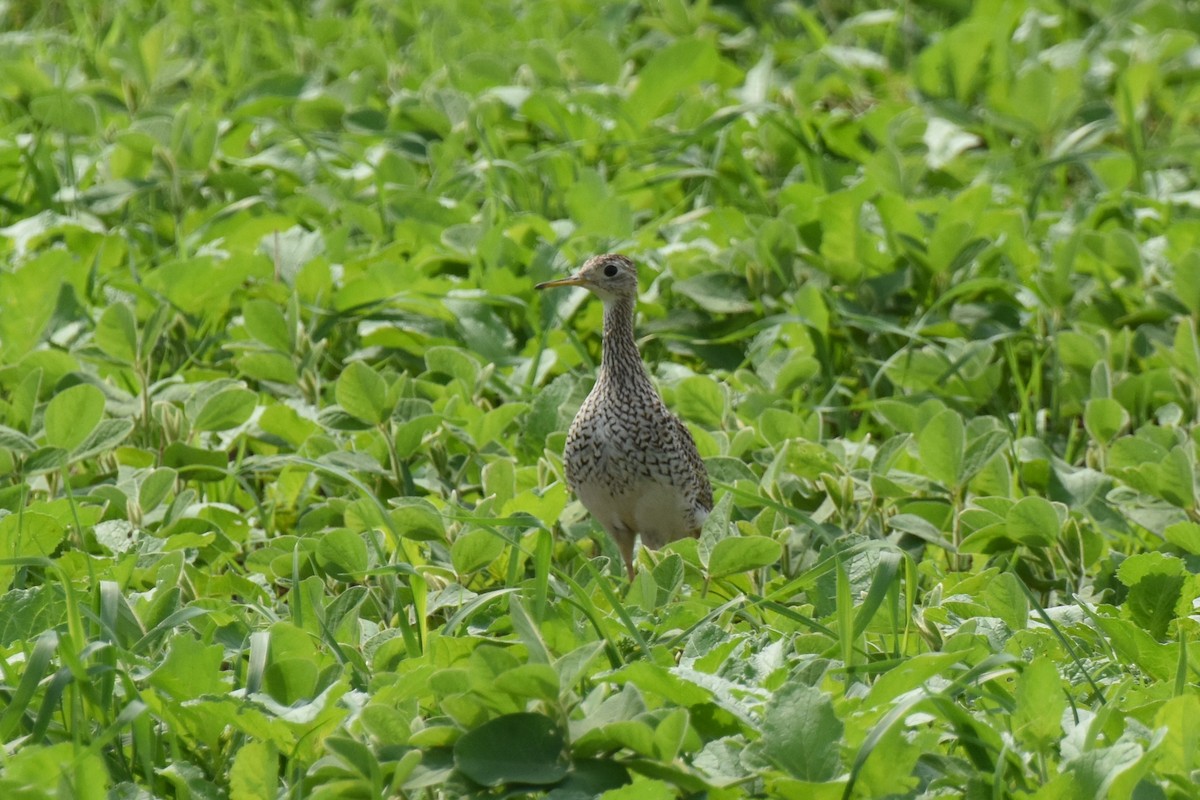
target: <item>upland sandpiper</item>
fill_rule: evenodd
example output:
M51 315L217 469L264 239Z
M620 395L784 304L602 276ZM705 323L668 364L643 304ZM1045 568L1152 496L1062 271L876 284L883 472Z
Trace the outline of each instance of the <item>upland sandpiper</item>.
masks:
M637 266L622 255L608 254L591 257L577 273L567 278L538 284L536 289L580 285L600 298L604 306L601 365L594 386L570 425L564 455L565 476L570 488L616 542L632 581L635 538L640 535L643 546L654 549L686 536L697 537L713 503L712 488L692 435L682 421L668 410L643 365L634 337L634 317L638 291Z

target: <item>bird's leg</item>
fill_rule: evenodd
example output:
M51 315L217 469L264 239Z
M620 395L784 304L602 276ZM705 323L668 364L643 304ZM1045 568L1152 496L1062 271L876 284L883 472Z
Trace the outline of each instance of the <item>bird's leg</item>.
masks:
M631 535L618 537L618 546L625 564L630 582L632 583L635 575L633 555L634 553L635 537Z

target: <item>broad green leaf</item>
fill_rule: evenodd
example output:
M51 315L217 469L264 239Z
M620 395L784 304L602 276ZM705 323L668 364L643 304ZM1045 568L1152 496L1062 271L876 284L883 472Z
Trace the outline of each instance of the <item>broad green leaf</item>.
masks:
M136 361L138 354L137 324L132 310L124 303L116 303L107 307L98 321L94 335L96 345L107 355L122 364L132 364Z
M694 420L709 428L721 429L724 418L726 402L725 396L718 383L711 378L702 376L690 376L679 383L675 389L675 410L684 418Z
M316 551L318 559L333 576L343 580L361 574L367 570L369 563L367 546L360 534L343 528L337 528L326 533L320 537Z
M35 441L19 431L4 426L0 426L0 448L5 448L21 454L27 454L37 450L37 445Z
M188 314L205 319L224 318L243 284L256 278L266 278L272 271L271 263L240 250L223 259L207 256L199 256L167 260L145 274L145 286L169 299L171 303Z
M723 538L715 544L709 558L708 567L711 577L718 578L762 567L770 566L778 562L782 554L782 547L779 542L765 536L733 537Z
M1182 777L1193 774L1200 765L1200 697L1193 692L1188 694L1174 697L1168 700L1157 710L1154 721L1155 728L1165 732L1163 745L1159 752L1158 768L1164 772Z
M272 698L284 705L293 705L313 699L319 681L319 666L310 658L281 658L270 662L264 672L263 687Z
M1192 462L1186 449L1181 446L1173 447L1159 466L1158 495L1172 504L1190 510L1195 508L1195 474Z
M9 399L9 407L7 415L7 422L14 429L18 431L28 431L32 421L44 372L42 368L36 368L29 371L13 391Z
M962 469L961 480L965 482L971 480L983 470L994 457L1012 444L1011 440L1007 434L1001 431L991 430L971 439L967 444Z
M444 418L437 414L429 414L410 419L396 425L395 442L397 453L402 458L408 458L420 452L421 445L427 435L438 429L444 422Z
M240 388L228 388L207 399L192 422L194 429L198 431L222 431L237 427L249 419L257 404L257 397L254 392Z
M473 389L478 381L481 369L478 361L459 348L449 347L431 347L425 353L425 362L430 372L461 380L469 388Z
M1063 736L1062 717L1067 701L1057 667L1050 658L1044 656L1035 658L1021 673L1017 680L1015 695L1016 707L1012 716L1013 733L1018 740L1034 751L1043 751L1055 744Z
M1021 499L1009 510L1005 520L1006 532L1010 539L1030 547L1051 547L1058 540L1061 529L1061 522L1054 506L1042 497L1030 496Z
M220 668L223 657L222 648L218 645L207 645L190 635L183 634L173 637L164 658L147 677L151 685L180 702L193 699L205 694L216 694L226 692L230 687L230 679Z
M634 783L605 791L602 796L606 800L671 800L679 796L673 784L659 779L641 779Z
M660 697L677 705L688 707L713 700L711 690L685 679L661 666L644 661L639 661L628 664L614 673L612 677L618 683L629 683L648 695Z
M482 786L499 786L511 783L547 785L556 783L567 775L569 764L564 733L553 720L540 714L522 712L498 717L463 735L454 746L454 763L461 772Z
M901 695L921 686L932 677L942 673L961 659L961 654L953 653L927 653L918 654L905 660L892 669L878 677L867 696L866 701L868 707L877 708L889 703Z
M1122 562L1117 572L1119 580L1130 589L1124 607L1129 616L1152 636L1161 641L1166 638L1168 627L1176 617L1176 607L1184 590L1186 569L1181 559L1158 552L1132 554Z
M59 470L67 466L70 461L70 454L65 449L54 447L44 447L30 453L24 462L24 471L30 475Z
M44 421L47 444L70 451L87 439L96 428L103 416L105 402L103 394L99 389L88 384L78 384L56 394L46 407Z
M734 275L724 272L713 272L697 276L674 284L673 290L691 300L706 311L718 314L732 314L752 312L755 308L748 296L748 290L743 280Z
M393 508L388 512L396 529L405 538L424 541L431 540L443 540L445 536L445 528L441 515L430 502L421 498L398 498L392 501Z
M278 772L279 753L271 742L250 741L238 748L229 772L230 792L230 800L272 800L277 796L279 779Z
M138 503L143 513L154 509L162 502L173 487L178 477L178 473L172 469L164 467L152 471L143 479L139 488Z
M131 419L121 418L117 419L102 419L87 438L81 442L71 455L74 460L80 460L113 450L125 440L134 429L134 423Z
M1174 355L1181 367L1193 381L1200 380L1200 340L1197 336L1195 320L1191 317L1182 319L1176 329L1174 341ZM1188 255L1193 262L1196 254L1192 253Z
M19 515L8 515L0 518L0 551L5 558L20 557L50 557L66 536L66 529L63 523L49 515L33 511L26 511Z
M240 374L253 380L273 382L288 385L296 384L298 375L295 364L291 356L276 352L251 352L237 356L236 363Z
M689 716L686 709L676 708L667 714L659 723L654 732L655 754L661 761L672 762L677 758L688 732L689 724Z
M930 476L948 488L958 487L962 474L965 444L965 431L961 416L953 410L946 409L935 415L922 429L917 438L918 449L922 465Z
M595 83L614 84L619 77L622 61L622 55L605 34L599 31L591 31L584 29L572 38L570 53L571 62L585 80Z
M451 558L456 572L462 576L466 576L494 562L504 550L505 542L496 532L478 528L460 534L451 545Z
M316 433L320 428L314 421L304 416L294 408L280 403L274 403L267 406L257 420L258 426L265 432L282 439L294 448L298 448L308 437Z
M843 733L843 724L836 714L829 695L815 688L798 684L786 684L768 700L762 724L763 732L762 741L764 753L775 765L797 778L808 781L827 781L838 775L841 769L840 745Z
M1027 597L1022 590L1017 576L1009 572L1002 572L987 583L983 593L983 598L992 614L1005 622L1012 631L1022 630L1027 627L1029 616L1029 605Z
M518 665L496 676L493 683L496 689L513 697L552 702L557 702L561 690L557 674L553 668L546 664L536 663L527 663Z
M1166 527L1163 532L1163 536L1167 541L1192 555L1200 555L1200 524L1192 522L1180 522Z
M277 304L263 300L249 300L243 306L242 311L247 332L257 341L279 352L290 356L295 350L295 335L290 329L285 315Z
M189 446L175 441L164 450L162 458L163 466L174 469L183 481L202 481L209 482L221 480L227 476L229 465L229 456L224 452Z
M710 79L717 66L717 54L711 42L698 38L682 38L654 53L647 63L638 73L636 86L625 105L625 110L637 128L643 128L671 104L678 102L680 93L698 83Z
M360 361L355 361L348 365L336 382L335 397L339 405L348 413L364 423L375 425L385 422L390 417L391 409L387 401L388 391L387 384L383 377L368 365Z
M1119 402L1111 398L1092 398L1087 401L1084 414L1084 421L1087 431L1102 443L1107 443L1121 433L1129 424L1129 414Z
M1188 251L1174 268L1174 293L1186 306L1191 312L1193 316L1200 315L1200 254L1195 251ZM1192 328L1192 336L1195 337L1195 326L1193 320L1181 320L1180 329L1186 326ZM1200 375L1193 373L1193 378L1200 377Z

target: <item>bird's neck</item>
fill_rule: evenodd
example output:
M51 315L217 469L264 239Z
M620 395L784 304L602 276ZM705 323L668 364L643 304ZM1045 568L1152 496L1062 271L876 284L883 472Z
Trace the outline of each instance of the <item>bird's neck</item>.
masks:
M599 378L604 380L649 381L637 347L634 332L634 300L630 298L614 298L605 303L604 312L601 367Z

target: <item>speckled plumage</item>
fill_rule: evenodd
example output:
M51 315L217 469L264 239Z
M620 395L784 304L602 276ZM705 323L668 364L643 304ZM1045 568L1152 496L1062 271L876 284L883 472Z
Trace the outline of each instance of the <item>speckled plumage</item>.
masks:
M616 542L632 579L634 541L639 534L644 546L655 549L684 536L697 536L713 503L712 488L690 431L666 407L646 372L636 345L633 322L638 288L636 266L624 256L609 254L593 257L571 278L539 284L538 289L555 286L584 286L602 299L605 308L601 364L594 387L576 415L568 433L563 461L568 485Z

